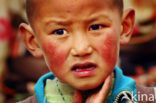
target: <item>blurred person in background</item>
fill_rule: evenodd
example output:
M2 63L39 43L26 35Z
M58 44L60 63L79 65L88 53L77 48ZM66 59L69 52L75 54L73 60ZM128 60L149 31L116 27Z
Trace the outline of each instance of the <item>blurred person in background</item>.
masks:
M156 0L149 0L151 1L145 0L125 0L125 8L130 7L131 7L135 8L136 14L136 22L132 37L130 42L128 46L123 46L122 45L120 54L121 62L121 67L126 75L130 75L134 77L137 80L138 84L142 84L150 86L156 85L156 71L154 67L156 67L156 24ZM152 74L150 73L153 72Z

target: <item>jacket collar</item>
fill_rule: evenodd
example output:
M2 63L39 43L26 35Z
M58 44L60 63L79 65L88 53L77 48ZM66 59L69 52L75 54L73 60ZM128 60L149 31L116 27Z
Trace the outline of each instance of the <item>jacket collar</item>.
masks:
M118 99L116 98L120 96L118 95L124 92L129 93L134 93L130 95L133 95L137 93L136 87L136 83L135 80L134 80L131 78L123 75L123 73L121 69L117 66L116 65L114 73L115 75L115 81L113 91L111 97L110 95L109 103L114 103L114 101Z
M52 74L54 73L49 72L51 73L48 73L44 75L39 79L34 88L35 90L35 94L37 98L38 103L49 103L46 101L45 92L44 94L44 89L46 82L47 79L53 79L56 77Z

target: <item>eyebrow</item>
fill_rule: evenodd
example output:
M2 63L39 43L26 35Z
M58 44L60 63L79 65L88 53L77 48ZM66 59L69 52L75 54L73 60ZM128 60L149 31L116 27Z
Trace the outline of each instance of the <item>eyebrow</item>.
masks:
M49 26L47 25L50 25L54 24L64 26L69 25L73 23L72 21L60 18L58 18L52 17L54 18L49 18L45 20L42 21L46 24L45 25ZM82 20L87 23L96 21L97 20L101 20L102 19L107 20L109 20L107 21L111 23L112 21L108 16L103 14L99 15L95 14L96 15L92 15L85 20L86 19Z
M64 19L54 18L49 18L51 19L44 20L42 21L46 24L44 25L49 25L53 24L66 26L67 25L71 24L73 23L69 21Z
M91 15L91 17L86 21L91 22L98 20L104 19L105 20L109 20L107 21L111 23L113 21L109 18L110 17L104 14L98 14L100 15L96 14L95 15Z

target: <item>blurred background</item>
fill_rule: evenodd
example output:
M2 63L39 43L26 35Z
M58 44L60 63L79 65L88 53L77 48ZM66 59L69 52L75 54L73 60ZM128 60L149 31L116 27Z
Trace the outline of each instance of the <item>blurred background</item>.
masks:
M0 0L0 103L14 103L27 97L33 94L34 92L33 88L38 78L49 71L43 59L37 59L32 56L26 49L23 43L19 34L18 29L19 24L23 22L27 23L25 12L25 0ZM136 80L137 84L148 86L156 86L156 0L124 0L125 6L124 8L133 7L136 11L136 18L135 25L133 33L132 38L129 44L121 47L121 50L119 59L118 64L123 70L124 74L130 76Z

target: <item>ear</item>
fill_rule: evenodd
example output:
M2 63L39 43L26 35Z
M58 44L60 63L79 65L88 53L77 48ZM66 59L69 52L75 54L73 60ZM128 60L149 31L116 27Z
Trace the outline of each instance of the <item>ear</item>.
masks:
M135 19L135 11L132 9L130 8L125 11L124 12L122 18L122 29L121 27L122 31L120 38L120 45L124 45L128 43L131 37L133 31Z
M24 23L23 23L19 26L19 30L23 40L26 46L26 47L32 55L38 58L44 57L43 56L42 52L41 48L40 48L36 38L32 29L33 28L29 27L31 26Z

